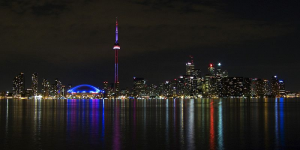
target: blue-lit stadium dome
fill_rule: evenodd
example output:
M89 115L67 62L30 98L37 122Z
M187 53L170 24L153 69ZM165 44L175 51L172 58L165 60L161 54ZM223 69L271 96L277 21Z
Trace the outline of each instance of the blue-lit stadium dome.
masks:
M85 84L81 84L83 85L79 85L70 89L69 91L68 89L68 93L76 94L79 93L77 94L82 93L90 93L95 94L99 93L103 93L105 92L91 85Z

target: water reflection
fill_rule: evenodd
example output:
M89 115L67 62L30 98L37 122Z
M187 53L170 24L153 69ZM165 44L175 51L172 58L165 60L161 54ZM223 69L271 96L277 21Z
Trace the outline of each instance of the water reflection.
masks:
M113 118L114 116L113 133L113 149L118 150L121 148L120 145L121 147L120 142L120 136L121 138L120 131L120 122L119 124L120 118L119 119L120 111L120 107L118 101L120 100L113 100L114 106L114 114ZM135 108L135 105L134 106Z
M264 131L265 139L265 144L266 142L265 147L265 149L269 149L269 141L268 143L269 139L269 135L268 132L269 132L268 117L269 113L268 115L268 99L264 99L264 129L265 133Z
M285 146L284 135L285 137L284 128L284 102L285 102L283 98L280 98L275 100L275 127L276 143L276 148L280 149Z
M8 142L9 128L8 129L9 125L8 127L9 121L9 101L7 98L6 103L6 112L5 117L6 115L5 124L5 131L4 146L6 149Z
M100 101L102 101L102 128L101 133L102 131L101 136L101 142L104 143L105 131L105 106L104 99Z
M37 148L41 148L41 120L42 122L41 117L42 117L41 110L41 99L34 99L34 124L33 128L34 127L33 131L34 137L34 143L39 147ZM23 119L25 119L24 117Z
M186 108L188 112L186 115L187 117L187 136L186 134L187 140L187 148L190 149L195 149L195 137L194 120L194 99L190 99L187 105L188 107Z
M155 100L105 100L101 99L85 100L78 100L74 99L66 100L0 100L0 135L0 141L5 149L91 149L97 148L102 149L290 149L295 149L299 148L300 139L298 137L300 122L299 123L300 115L299 111L300 105L295 98L287 100L282 98L280 99L177 99ZM288 124L289 118L296 121Z
M210 145L210 149L214 150L215 148L215 137L214 122L214 105L213 107L214 102L212 102L214 101L210 102L210 141L209 139L210 143L209 141Z
M222 101L221 102L220 100L218 109L219 113L218 116L219 114L218 123L218 147L219 149L223 149L223 118L222 105Z

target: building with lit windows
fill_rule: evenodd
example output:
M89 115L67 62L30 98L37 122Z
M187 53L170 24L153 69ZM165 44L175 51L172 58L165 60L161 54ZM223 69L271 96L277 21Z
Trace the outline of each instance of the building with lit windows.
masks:
M252 78L251 81L251 96L253 97L257 97L258 96L257 89L257 78Z
M271 80L271 96L274 97L279 97L280 96L279 93L279 81L277 77L278 76L273 76Z
M286 95L285 85L283 80L279 80L279 93L280 97L285 97Z
M243 87L243 95L246 97L251 97L251 78L244 78Z
M20 74L16 76L13 80L13 96L16 97L25 97L26 92L25 89L25 80L24 73L21 72Z
M257 92L256 92L258 97L263 97L265 95L264 91L264 87L263 80L261 79L257 79L256 84L256 88Z
M186 75L192 75L193 70L194 68L194 64L192 59L191 61L186 63Z
M159 97L158 87L156 85L152 84L147 87L147 88L149 95L149 97L154 98Z
M269 80L265 80L267 79L263 80L264 90L264 97L270 97L271 93L271 89L270 91L271 87Z
M133 93L132 93L134 97L141 97L146 96L146 86L147 88L146 81L145 82L144 78L138 78L134 77L133 80Z
M62 85L61 81L60 81L57 79L55 79L54 88L54 93L56 94L53 94L57 97L55 98L60 98L62 95Z
M34 73L33 75L32 73L32 84L31 89L32 87L33 96L37 96L38 92L38 73Z
M42 84L42 95L44 98L48 98L50 95L50 84L48 80L47 79L43 79Z
M208 71L210 76L215 76L215 67L214 69L213 64L209 64Z
M223 75L221 71L221 63L218 63L217 67L216 78L216 90L218 97L223 97L222 90L222 81Z
M104 81L103 84L104 97L106 98L111 96L111 89L108 82L106 81Z
M66 87L67 86L63 85L61 87L61 95L62 97L66 97L67 89L66 91Z

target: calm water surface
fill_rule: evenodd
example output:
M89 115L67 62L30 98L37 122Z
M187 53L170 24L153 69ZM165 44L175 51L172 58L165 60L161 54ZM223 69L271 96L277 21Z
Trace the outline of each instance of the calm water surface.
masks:
M1 149L300 149L300 99L193 99L145 100L49 100L22 100L4 99L0 101L0 139Z

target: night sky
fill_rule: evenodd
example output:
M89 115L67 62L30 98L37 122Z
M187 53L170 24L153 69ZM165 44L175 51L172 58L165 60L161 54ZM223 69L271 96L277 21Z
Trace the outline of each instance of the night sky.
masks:
M221 62L224 69L228 70L230 76L256 77L266 79L270 79L274 74L285 81L287 90L300 91L300 71L299 50L300 0L274 0L270 1L254 0L226 0L226 3L222 0L124 0L115 1L83 0L0 0L0 66L1 70L0 79L0 91L12 90L12 80L19 72L24 72L26 77L26 87L31 86L31 74L35 72L39 73L39 83L46 77L52 84L55 78L59 78L65 85L91 84L103 88L103 81L114 82L114 52L113 48L115 35L115 20L118 16L119 24L119 41L121 48L119 52L119 77L121 88L132 87L132 77L144 77L148 83L158 84L167 80L173 79L185 74L185 64L189 59L189 54L194 56L195 68L201 69L203 76L207 71L208 64Z

